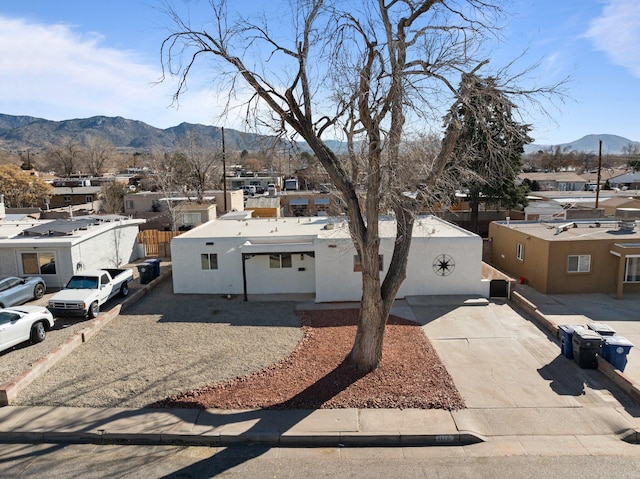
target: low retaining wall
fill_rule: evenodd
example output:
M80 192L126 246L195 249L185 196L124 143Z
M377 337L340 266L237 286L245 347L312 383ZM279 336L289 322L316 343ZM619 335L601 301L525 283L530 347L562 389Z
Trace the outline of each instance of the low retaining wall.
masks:
M517 308L526 314L540 326L554 337L559 338L559 330L558 325L548 319L543 313L538 310L537 306L524 297L516 291L512 292L510 300ZM634 402L640 405L640 385L634 383L622 372L612 366L609 362L598 356L597 358L598 370L610 379L630 396Z

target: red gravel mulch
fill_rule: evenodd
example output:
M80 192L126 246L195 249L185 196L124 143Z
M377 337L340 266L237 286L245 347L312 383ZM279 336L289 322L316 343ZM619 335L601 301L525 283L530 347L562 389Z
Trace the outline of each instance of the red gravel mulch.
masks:
M333 310L329 311L311 311L302 313L301 318L304 335L294 352L279 362L253 374L177 395L155 403L151 407L207 408L224 409L258 409L380 408L463 409L465 405L452 380L427 338L418 324L391 315L386 328L381 365L373 372L362 374L347 364L345 359L353 344L358 317L358 310Z

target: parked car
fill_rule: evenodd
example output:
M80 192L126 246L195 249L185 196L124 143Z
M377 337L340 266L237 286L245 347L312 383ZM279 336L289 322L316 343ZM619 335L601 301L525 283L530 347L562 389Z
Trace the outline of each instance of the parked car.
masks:
M246 196L255 196L256 192L256 187L253 185L247 185L243 186L243 194Z
M54 326L54 319L51 313L43 306L23 305L0 310L0 351L2 351L29 340L34 343L38 343L44 340L47 332Z
M17 277L5 277L0 280L0 309L18 304L22 304L33 299L39 299L44 296L46 289L46 285L43 279L39 277L27 277L23 278Z

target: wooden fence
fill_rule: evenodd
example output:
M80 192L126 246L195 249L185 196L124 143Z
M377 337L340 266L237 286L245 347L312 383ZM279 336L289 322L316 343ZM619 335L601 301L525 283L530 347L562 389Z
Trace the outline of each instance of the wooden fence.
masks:
M146 257L170 257L170 243L172 238L182 233L179 232L153 230L145 230L139 232L137 237L138 243L144 244Z

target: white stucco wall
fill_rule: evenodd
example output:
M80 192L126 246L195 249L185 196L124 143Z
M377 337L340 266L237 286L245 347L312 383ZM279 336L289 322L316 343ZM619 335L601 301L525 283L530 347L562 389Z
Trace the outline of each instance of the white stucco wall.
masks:
M292 268L270 268L268 255L257 255L246 261L247 281L247 294L254 294L310 293L315 292L315 259L308 255L292 254Z
M298 223L259 219L236 221L216 220L175 238L171 243L174 293L227 294L243 294L242 251L250 251L244 244L251 243L253 248L260 248L260 244L284 245L305 239L308 248L315 250L315 259L306 254L302 260L300 253L292 255L292 268L273 269L269 267L269 255L257 255L245 261L247 294L315 293L315 302L359 301L361 297L361 272L353 272L355 249L346 224L342 221L329 229L323 228L328 219L308 219ZM482 238L438 219L430 219L416 226L408 261L407 276L399 292L399 298L412 295L460 294L489 296L489 282L482 282ZM392 256L395 226L393 222L387 222L381 241L380 251L383 256L382 278L385 274ZM446 254L454 266L450 274L439 275L433 268L434 259ZM218 260L218 270L202 270L200 257L201 253L216 253ZM298 231L302 234L295 237L294 231ZM285 230L289 237L281 236Z
M242 246L248 239L243 237L235 238L188 238L180 236L173 239L171 245L173 282L175 293L216 294L244 294L242 270ZM270 269L268 255L257 255L246 260L245 266L247 282L247 294L312 293L315 288L315 260L306 254L302 260L300 254L292 254L292 268ZM218 270L203 270L201 266L201 257L202 253L217 254Z
M120 266L138 258L137 237L139 220L125 225L108 224L100 226L68 236L34 237L24 237L0 240L0 274L24 276L20 254L38 252L52 253L55 255L56 273L52 275L40 275L45 281L48 288L59 288L64 286L70 277L78 271L80 263L82 269L95 269Z
M458 294L487 295L488 291L485 285L481 284L482 239L478 237L448 238L429 238L419 237L413 239L408 259L407 276L398 293L398 298L415 295ZM362 292L361 273L353 271L353 258L356 253L351 241L320 239L316 244L317 275L316 290L316 302L335 301L360 301ZM455 266L451 274L444 276L437 274L433 267L433 261L443 253L454 259ZM380 251L383 256L383 268L381 279L386 274L392 254L393 239L382 239Z
M188 238L183 235L175 238L171 241L172 271L174 292L180 294L242 294L243 290L241 253L239 247L242 243L236 238L217 238L213 241L206 238ZM217 254L218 264L218 270L201 270L201 257L203 253ZM210 246L206 243L215 243Z

